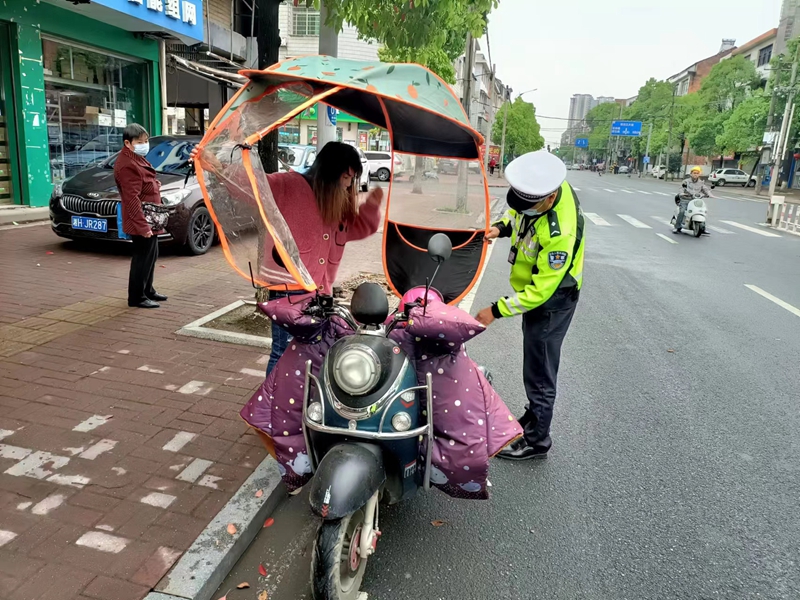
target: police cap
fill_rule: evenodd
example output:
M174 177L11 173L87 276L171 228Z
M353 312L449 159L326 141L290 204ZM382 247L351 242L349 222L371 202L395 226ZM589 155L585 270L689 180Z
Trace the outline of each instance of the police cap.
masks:
M507 197L508 206L517 211L527 210L558 190L566 179L567 170L565 164L556 156L545 150L541 150L522 155L509 163L505 171L505 177L510 187Z

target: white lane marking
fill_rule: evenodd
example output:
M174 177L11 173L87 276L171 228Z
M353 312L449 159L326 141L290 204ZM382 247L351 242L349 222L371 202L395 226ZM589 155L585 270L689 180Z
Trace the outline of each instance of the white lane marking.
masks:
M657 216L652 216L650 217L660 223L670 226L672 225L670 220L663 217Z
M19 510L23 511L30 507L33 503L29 501L27 502L19 503L16 508Z
M619 190L625 193L632 194L635 192L625 189L624 189Z
M247 368L242 368L240 371L241 374L247 375L260 378L265 378L265 370L259 370Z
M619 217L627 222L633 226L637 228L647 229L651 229L650 226L629 215L625 214L618 214Z
M611 193L616 193L616 190L611 189L603 188L603 190Z
M75 542L76 545L83 546L104 552L117 554L125 549L129 541L127 539L96 531L86 533Z
M82 459L92 460L96 459L99 455L112 449L117 445L117 441L107 439L103 439L87 449L78 456Z
M588 218L593 224L600 226L610 226L610 223L596 213L584 212L584 216Z
M575 187L572 188L576 191L581 191L581 188Z
M87 432L93 430L109 421L112 417L112 415L93 415L72 429L73 431L80 432Z
M651 195L651 192L644 191L642 190L637 190L637 192L646 195Z
M152 492L140 500L140 502L151 506L165 509L169 506L176 500L176 496L171 495L158 492Z
M66 498L63 494L54 494L47 497L39 502L30 509L33 515L46 515L48 514L60 506Z
M151 373L156 374L163 374L166 373L162 370L157 369L148 365L141 365L137 370Z
M672 244L677 244L679 243L675 240L671 238L666 235L660 233L656 233L657 236Z
M173 452L179 452L184 446L195 438L197 434L185 431L181 431L176 433L172 440L162 447L163 450Z
M184 469L177 475L176 479L187 482L194 483L205 472L207 468L213 464L212 461L196 458Z
M0 429L0 441L16 432L13 430Z
M760 235L766 237L780 238L782 236L767 231L763 231L756 228L745 225L733 221L723 220L720 222Z
M706 223L706 227L712 231L722 234L734 234L734 232L715 226L707 224Z
M207 395L212 389L211 385L202 381L193 380L185 384L177 390L178 393L185 394Z
M671 194L666 193L662 192L655 191L652 193L664 196L670 196Z
M745 284L745 287L767 299L790 312L796 316L800 317L800 309L793 306L776 297L760 288L754 285L749 284Z
M17 534L11 531L5 530L0 530L0 547L1 547L8 543L17 537Z
M465 312L470 313L476 296L481 284L482 280L487 269L486 265L488 265L495 247L497 243L493 243L487 248L486 255L484 262L484 267L473 287L459 304L459 308ZM200 485L204 485L201 480Z

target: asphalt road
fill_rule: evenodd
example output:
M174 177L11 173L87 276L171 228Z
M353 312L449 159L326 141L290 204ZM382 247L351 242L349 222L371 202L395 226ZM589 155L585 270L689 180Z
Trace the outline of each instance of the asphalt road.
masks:
M532 463L492 462L493 496L486 502L455 501L435 491L381 512L382 539L369 564L363 588L369 599L611 599L800 598L800 427L798 362L800 334L800 300L800 238L760 227L767 205L740 195L709 201L709 223L718 229L707 237L674 236L662 221L671 217L676 184L571 171L570 178L589 217L584 290L572 328L565 343L553 430L554 448L548 461ZM220 589L219 597L243 580L254 587L228 593L228 600L252 598L263 588L272 600L308 599L309 548L315 531L304 494L287 500ZM525 401L521 383L521 322L502 319L469 345L472 357L493 369L496 388L510 407L520 414ZM473 313L507 290L506 243L498 242L476 297ZM789 305L788 309L744 286L751 285ZM263 563L269 576L258 577L258 563ZM432 520L445 520L445 526L432 527Z

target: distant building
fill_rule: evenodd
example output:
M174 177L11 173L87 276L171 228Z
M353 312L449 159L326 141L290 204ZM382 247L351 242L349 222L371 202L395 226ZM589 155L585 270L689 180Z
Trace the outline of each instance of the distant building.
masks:
M699 89L703 79L707 76L711 69L715 65L728 56L735 50L735 39L723 39L720 49L715 55L706 58L691 65L682 71L672 76L667 79L675 88L677 96L683 96L696 91Z
M494 90L491 90L492 82L492 68L485 54L481 52L479 42L475 41L476 48L473 63L471 97L469 112L471 125L485 137L489 135L492 121L504 102L505 87L500 79L495 76L494 81ZM463 103L466 63L466 57L463 55L455 61L454 65L456 72L456 83L453 87L453 91Z
M787 42L800 33L800 0L783 0L780 17L773 49L773 54L777 55L783 53L786 48Z
M748 60L753 62L763 82L766 82L769 76L769 71L770 61L773 55L774 50L778 35L778 28L774 28L735 49L727 56L722 60L738 56L743 56Z
M318 54L319 42L320 12L312 7L296 6L289 2L282 2L279 8L279 23L281 42L279 56L281 60L288 58L300 56ZM367 40L359 39L356 28L345 23L338 37L338 57L352 60L377 61L380 45L373 40Z

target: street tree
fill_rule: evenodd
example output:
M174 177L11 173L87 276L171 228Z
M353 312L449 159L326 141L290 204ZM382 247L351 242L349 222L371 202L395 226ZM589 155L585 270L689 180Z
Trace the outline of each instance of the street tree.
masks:
M723 132L717 138L717 145L723 152L728 153L740 152L745 153L754 153L761 144L763 133L765 129L769 107L769 98L762 92L758 92L737 105L723 125Z
M589 139L589 150L597 154L605 155L610 137L611 124L613 120L619 119L619 105L616 103L604 103L595 107L588 112L585 118L585 122L589 128L588 141Z
M535 151L544 147L544 139L540 132L540 126L536 118L535 108L533 104L526 102L518 96L513 103L505 103L498 112L496 116L497 122L502 122L506 117L508 111L506 130L506 153L513 158L529 152ZM492 135L492 142L499 145L502 141L502 127L493 128Z

